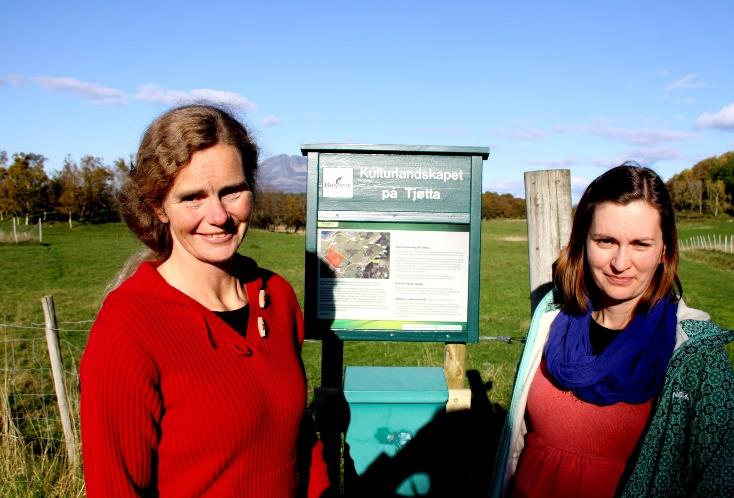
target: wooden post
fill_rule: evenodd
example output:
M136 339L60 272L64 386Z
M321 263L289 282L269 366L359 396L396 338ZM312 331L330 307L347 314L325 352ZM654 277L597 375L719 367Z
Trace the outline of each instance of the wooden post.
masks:
M39 243L42 243L42 220L39 216L38 222L39 236Z
M13 234L14 240L17 245L18 242L17 231L16 224L17 226L16 218L17 217L13 216Z
M70 231L72 228L73 230L72 219L72 212L70 209L69 214L68 221Z
M449 395L446 407L446 411L454 411L467 410L471 408L471 390L464 388L466 373L466 359L467 345L462 343L450 343L445 345L444 371Z
M452 343L445 346L445 353L444 370L448 389L462 389L464 386L465 374L466 372L465 365L467 346L463 344Z
M569 170L526 171L524 175L525 183L530 281L531 312L540 300L553 287L552 278L552 265L558 257L561 249L568 243L571 226L571 194Z
M328 335L322 339L321 378L321 386L316 390L314 403L316 407L316 421L323 447L323 454L333 492L327 496L337 496L341 481L341 475L342 433L346 431L346 403L343 393L343 341L335 335Z
M45 327L46 337L51 365L54 384L67 451L68 458L71 465L75 466L77 462L76 442L72 426L67 395L64 380L64 374L59 344L58 332L53 297L49 295L42 297L42 303L45 321Z

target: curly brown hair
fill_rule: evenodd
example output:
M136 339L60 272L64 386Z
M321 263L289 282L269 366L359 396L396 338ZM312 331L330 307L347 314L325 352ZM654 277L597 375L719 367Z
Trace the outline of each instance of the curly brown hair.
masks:
M599 297L597 288L590 276L587 266L585 251L587 237L597 205L608 202L625 205L638 200L643 200L658 211L664 246L663 258L649 286L639 300L635 312L645 313L665 296L680 297L683 291L677 272L679 255L678 242L674 210L669 193L662 179L651 169L642 167L633 162L628 162L609 170L594 180L586 189L579 202L574 215L569 241L554 265L554 286L562 307L569 314L581 314L586 311L588 299L594 304Z
M156 212L162 205L179 171L189 164L194 153L218 144L231 145L239 151L246 180L251 190L255 192L258 161L258 148L245 126L228 111L210 104L194 104L171 109L154 120L144 133L132 169L121 190L120 196L122 217L132 232L154 252L157 258L165 259L171 254L172 244L169 227L158 218Z

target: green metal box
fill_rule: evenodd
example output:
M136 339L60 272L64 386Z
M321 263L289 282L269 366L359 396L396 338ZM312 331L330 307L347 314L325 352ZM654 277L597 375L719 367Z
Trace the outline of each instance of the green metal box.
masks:
M374 460L384 453L392 457L404 446L440 411L444 410L448 399L448 393L443 369L439 367L362 367L348 366L345 374L344 393L350 412L350 420L346 435L346 441L357 475L362 474ZM429 475L418 473L407 478L400 486L396 493L406 496L423 495L430 491Z

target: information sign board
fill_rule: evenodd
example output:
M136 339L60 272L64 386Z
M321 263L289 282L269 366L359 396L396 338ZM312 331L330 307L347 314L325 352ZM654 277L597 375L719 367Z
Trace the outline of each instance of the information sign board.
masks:
M308 156L308 196L306 244L306 317L308 329L321 334L333 332L343 339L358 340L472 342L478 341L478 314L482 160L488 157L488 148L466 147L397 146L318 144L302 146L302 152Z

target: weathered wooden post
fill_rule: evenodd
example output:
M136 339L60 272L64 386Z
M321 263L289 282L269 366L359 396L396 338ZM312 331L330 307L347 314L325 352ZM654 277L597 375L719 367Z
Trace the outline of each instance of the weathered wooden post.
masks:
M445 356L444 367L446 378L448 389L462 389L464 386L464 382L466 375L466 366L465 368L467 345L460 343L448 344L445 347Z
M552 287L552 265L558 257L560 251L568 241L571 227L571 194L569 170L545 170L525 172L525 182L530 282L531 311L533 311L541 299Z
M12 222L13 230L13 235L15 244L16 244L18 243L17 230L16 224L17 226L16 218L17 217L13 216L13 224Z
M38 222L39 236L39 243L42 243L42 235L43 237L42 229L42 220L39 216Z
M64 374L59 344L58 332L53 297L49 295L42 298L42 303L45 321L45 330L47 343L51 365L54 384L66 446L68 458L71 465L75 466L77 463L76 443L71 421L69 406L64 379Z

